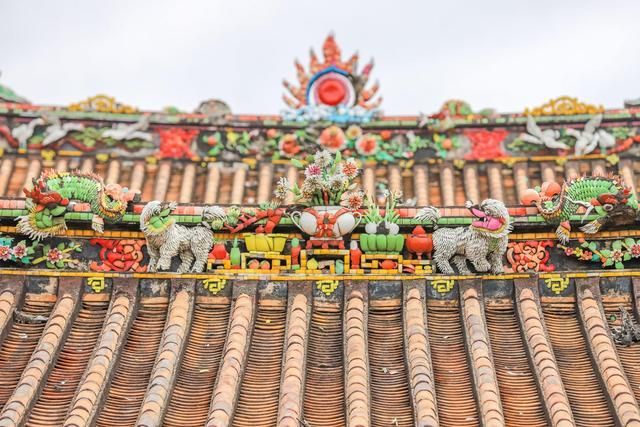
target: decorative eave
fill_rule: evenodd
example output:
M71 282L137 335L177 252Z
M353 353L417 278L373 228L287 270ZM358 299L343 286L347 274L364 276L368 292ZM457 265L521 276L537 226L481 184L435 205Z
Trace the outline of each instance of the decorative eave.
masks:
M27 118L39 117L42 113L50 113L67 120L83 120L113 122L134 122L144 115L150 115L151 123L158 124L192 126L282 127L303 128L312 124L319 127L332 125L331 121L300 121L284 120L281 115L232 114L228 119L212 119L207 114L185 113L172 114L160 111L141 111L134 113L116 113L92 111L74 111L65 107L0 102L0 114L8 117ZM453 128L502 126L500 127L521 126L527 123L527 115L523 113L499 113L488 117L478 114L452 118L450 122ZM410 129L436 127L442 122L438 118L426 118L420 115L396 115L394 116L383 116L370 122L358 123L362 128L405 128ZM631 108L607 109L603 111L605 122L627 121L640 119L640 106ZM536 122L547 124L563 124L582 123L590 118L593 114L576 114L574 115L547 115L536 117Z

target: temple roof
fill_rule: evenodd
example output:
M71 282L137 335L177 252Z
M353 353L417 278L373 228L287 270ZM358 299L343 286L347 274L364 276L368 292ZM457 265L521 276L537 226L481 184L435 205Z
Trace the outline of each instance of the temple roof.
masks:
M359 54L344 57L333 34L324 41L320 57L312 52L307 67L296 61L297 84L285 83L289 109L278 115L237 114L221 99L203 101L194 112L145 111L102 94L65 106L32 105L0 85L0 425L273 426L571 426L640 425L640 326L640 207L636 198L640 180L640 109L635 101L614 109L566 96L509 113L475 109L455 98L431 114L383 115L378 82L371 83L373 60L359 68Z
M2 276L0 291L0 374L0 423L7 425L221 425L411 425L627 425L640 420L636 399L640 397L640 379L636 373L639 348L617 345L605 331L621 323L620 309L633 315L640 284L635 276L604 276L600 278L573 278L557 287L552 277L519 279L443 281L351 280L331 286L310 281L241 281L217 282L220 293L213 297L189 279L144 279L112 278L99 283L73 278Z

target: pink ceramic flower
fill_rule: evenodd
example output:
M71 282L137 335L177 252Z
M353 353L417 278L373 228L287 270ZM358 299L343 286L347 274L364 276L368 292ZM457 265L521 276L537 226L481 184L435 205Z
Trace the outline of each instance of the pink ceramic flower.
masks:
M0 246L0 260L1 260L5 261L10 259L11 257L11 249L7 246L6 246L2 245L4 246Z
M352 191L350 192L346 192L342 194L341 201L341 205L350 209L358 209L361 207L364 200L364 193L361 191Z
M64 255L59 249L55 248L51 248L47 254L47 260L52 263L56 263L64 258Z
M615 250L611 252L611 257L614 262L619 262L623 261L623 257L625 255L619 250Z
M371 156L376 154L378 150L378 139L375 135L369 134L365 134L356 141L356 149L358 153L364 156Z
M355 160L351 159L349 159L342 163L342 173L349 178L355 178L357 175L359 170Z
M316 164L310 164L305 170L305 177L321 176L322 170L320 166Z
M336 152L341 150L345 147L346 143L346 138L345 134L343 130L337 126L333 125L323 130L319 138L319 144L328 150L332 152Z
M26 246L23 244L18 244L12 248L12 253L15 258L20 259L27 255L27 251Z
M295 134L285 134L280 140L278 144L279 148L280 154L284 157L292 158L302 150L298 143L297 138Z

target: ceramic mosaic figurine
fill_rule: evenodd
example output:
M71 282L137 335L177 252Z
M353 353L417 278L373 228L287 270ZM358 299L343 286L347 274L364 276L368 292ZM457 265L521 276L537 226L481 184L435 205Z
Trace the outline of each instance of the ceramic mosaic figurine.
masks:
M28 213L18 218L17 231L34 239L39 240L48 237L65 234L67 227L65 220L65 214L70 206L76 202L84 202L88 203L93 214L92 223L92 229L102 234L105 221L111 223L121 220L125 214L130 203L136 201L139 197L138 193L131 191L116 184L105 185L101 177L92 173L76 172L58 172L54 170L45 170L38 179L33 179L33 188L27 188L23 190L27 198L26 204Z
M461 274L471 274L467 264L467 260L471 262L477 272L489 272L495 274L503 274L503 266L502 261L508 245L508 235L512 229L508 210L502 202L492 199L487 199L478 205L468 201L466 206L476 218L469 227L441 228L435 230L432 236L435 253L433 259L440 273L449 274L455 273L450 263L451 258ZM436 224L440 217L438 209L430 206L421 209L416 216L417 220L429 221Z
M640 210L636 197L632 189L626 185L620 177L585 176L566 182L562 185L552 182L544 182L540 187L526 190L522 198L522 203L526 205L535 205L545 221L551 224L557 224L556 234L561 244L568 244L571 230L570 220L573 215L577 215L581 207L586 209L583 215L583 220L593 214L596 218L579 228L582 232L590 234L596 233L606 224L624 225L633 223Z
M147 248L150 258L148 271L170 270L172 257L179 256L182 264L178 267L177 273L194 272L202 272L206 266L208 255L214 243L213 231L207 223L224 213L219 207L206 207L203 212L203 225L188 228L176 223L174 218L169 215L177 207L176 203L164 203L157 201L153 201L146 204L140 216L140 227L147 241Z

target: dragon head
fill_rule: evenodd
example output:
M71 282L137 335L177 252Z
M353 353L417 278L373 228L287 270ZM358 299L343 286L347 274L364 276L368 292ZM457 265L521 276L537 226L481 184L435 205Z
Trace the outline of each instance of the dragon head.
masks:
M170 226L176 221L170 216L177 206L176 202L170 202L151 201L145 205L140 215L140 230L146 235L155 235L160 234L166 230Z
M493 238L500 238L506 236L511 230L510 216L506 207L502 202L494 199L486 199L478 205L467 202L466 206L477 219L472 222L471 227L477 232Z
M601 194L591 199L589 203L593 207L588 210L589 213L592 208L598 216L600 222L606 222L618 225L625 225L634 223L638 213L637 202L629 187L622 187L617 194Z
M528 206L535 205L543 215L550 215L561 212L563 195L565 190L564 186L562 186L555 182L545 182L539 187L529 189L525 191L521 199L521 203Z

